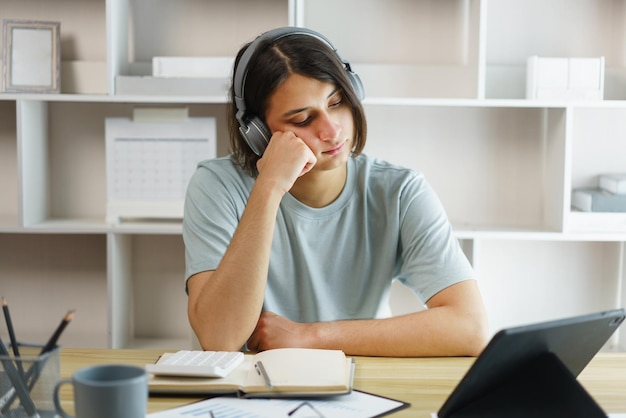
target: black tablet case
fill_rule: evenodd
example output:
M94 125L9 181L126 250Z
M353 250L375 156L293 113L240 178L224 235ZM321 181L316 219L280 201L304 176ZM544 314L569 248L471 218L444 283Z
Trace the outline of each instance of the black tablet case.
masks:
M625 310L618 310L596 313L502 330L495 335L447 400L438 413L438 418L468 418L472 417L491 418L500 417L515 418L519 417L550 418L566 417L571 418L606 418L606 415L576 379L578 375L624 320Z

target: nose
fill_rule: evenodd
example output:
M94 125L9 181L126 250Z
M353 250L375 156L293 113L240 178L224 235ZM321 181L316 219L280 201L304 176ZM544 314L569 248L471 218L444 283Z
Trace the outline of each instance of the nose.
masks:
M330 114L325 112L319 117L318 122L318 136L320 140L325 141L333 140L338 137L341 131L341 125L338 121L334 120Z

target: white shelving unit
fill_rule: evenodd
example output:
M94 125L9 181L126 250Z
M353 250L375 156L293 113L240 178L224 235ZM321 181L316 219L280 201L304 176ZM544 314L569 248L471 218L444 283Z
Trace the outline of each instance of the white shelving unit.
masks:
M601 172L626 171L626 0L577 0L566 3L554 0L341 0L183 0L0 0L0 17L61 21L62 57L62 95L0 94L0 291L9 301L21 340L44 341L68 308L76 308L78 313L62 338L65 346L95 346L181 348L191 344L183 285L184 263L180 221L106 224L105 118L131 116L134 107L186 106L191 116L217 118L218 155L228 154L224 96L116 95L116 76L149 76L152 56L229 56L263 30L282 25L302 25L324 32L365 81L369 131L367 153L423 171L441 198L464 248L479 275L493 331L512 325L613 308L626 305L626 214L579 213L570 210L570 189L592 185ZM524 100L526 59L530 56L606 57L604 102L532 101ZM396 313L419 308L420 304L396 286L391 298ZM625 330L610 346L626 351Z

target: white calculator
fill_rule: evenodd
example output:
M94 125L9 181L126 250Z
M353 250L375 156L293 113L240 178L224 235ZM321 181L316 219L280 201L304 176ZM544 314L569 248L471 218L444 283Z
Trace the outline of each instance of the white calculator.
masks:
M146 364L146 370L154 375L171 376L208 377L224 377L231 373L235 368L243 362L244 358L244 353L237 351L213 351L191 350L181 350L163 357L155 364Z

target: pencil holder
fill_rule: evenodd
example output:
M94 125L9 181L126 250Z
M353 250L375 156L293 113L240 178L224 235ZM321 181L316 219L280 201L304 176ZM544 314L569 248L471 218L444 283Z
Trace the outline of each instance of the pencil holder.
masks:
M19 356L5 355L0 355L0 417L13 418L30 417L51 418L56 416L53 400L53 392L55 384L60 378L59 346L51 351L41 354L42 346L23 344L18 344Z

